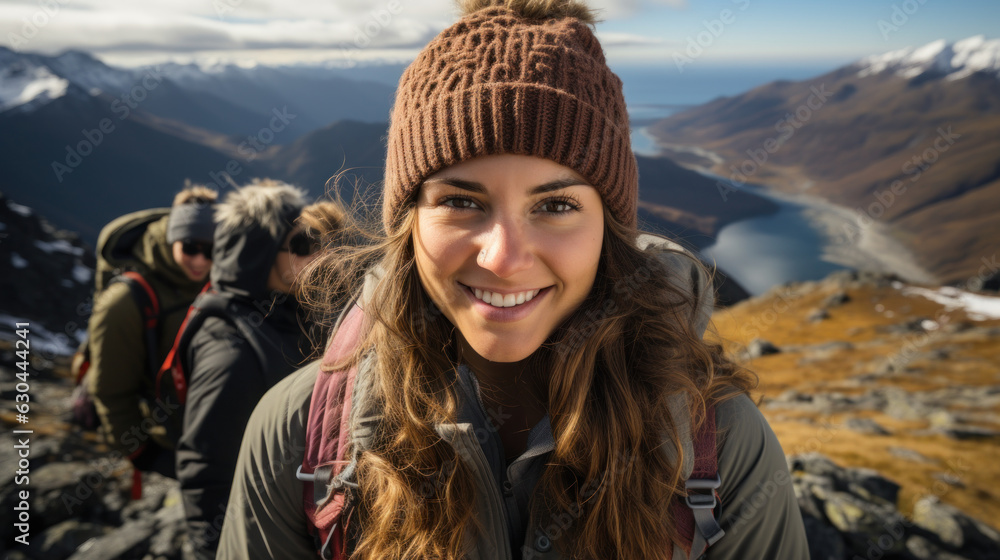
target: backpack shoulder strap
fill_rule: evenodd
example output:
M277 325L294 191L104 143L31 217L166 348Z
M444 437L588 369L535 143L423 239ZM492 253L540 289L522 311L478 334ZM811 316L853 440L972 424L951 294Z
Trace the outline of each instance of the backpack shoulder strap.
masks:
M707 409L705 421L693 436L694 465L693 470L685 482L687 495L683 501L677 499L673 505L674 520L681 540L682 547L690 560L701 558L707 550L725 535L715 516L716 509L720 509L718 489L721 485L721 479L718 471L716 413L714 406Z
M157 399L161 398L162 377L169 374L181 405L186 402L188 372L185 360L188 348L194 336L207 318L218 317L234 325L241 338L245 339L253 351L262 369L267 370L269 363L266 355L253 329L239 316L235 317L227 311L228 300L217 295L208 284L202 291L190 307L175 337L174 342L164 362L158 369L156 383Z
M302 464L295 474L303 483L303 506L311 524L310 532L316 537L318 555L326 560L343 558L345 542L344 524L341 520L345 498L342 488L335 488L330 492L331 481L348 463L346 455L353 390L357 366L331 371L332 367L352 355L359 341L363 319L361 308L352 304L340 323L326 352L312 394L306 428L306 449Z
M112 279L111 283L122 283L126 284L143 317L144 329L144 338L147 356L147 375L156 376L158 361L157 356L159 348L158 341L158 329L160 313L159 301L156 293L152 286L138 271L126 271Z
M155 396L158 401L162 399L161 389L163 376L167 373L171 376L180 404L185 404L186 400L187 384L181 361L181 357L193 333L204 317L196 318L197 304L199 298L210 290L210 284L206 284L195 301L190 306L178 330L173 343L163 363L158 369L154 385L156 391Z

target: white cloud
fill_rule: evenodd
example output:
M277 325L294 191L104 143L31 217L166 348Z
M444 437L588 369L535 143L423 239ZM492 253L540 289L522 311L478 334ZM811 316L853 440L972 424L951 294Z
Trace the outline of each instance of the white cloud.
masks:
M292 3L276 0L177 0L137 3L132 0L24 0L6 4L0 12L0 44L11 45L14 35L25 39L13 45L22 50L52 54L69 49L88 50L105 59L162 60L195 55L233 59L266 53L273 63L279 52L284 63L314 58L322 52L351 49L357 59L372 58L376 52L395 58L418 48L458 17L454 3L446 0L301 0ZM591 4L606 22L635 16L653 5L684 7L687 0L592 0ZM662 43L658 39L625 33L601 33L601 38L609 48L654 46Z
M665 42L663 38L646 36L636 34L617 32L599 32L597 34L599 40L604 48L610 48L630 46L662 46Z

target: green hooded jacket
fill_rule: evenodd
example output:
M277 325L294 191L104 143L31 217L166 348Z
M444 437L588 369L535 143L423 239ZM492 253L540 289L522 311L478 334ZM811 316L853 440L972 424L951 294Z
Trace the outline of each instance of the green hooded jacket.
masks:
M182 425L182 408L179 403L165 402L163 406L153 406L153 380L149 371L143 316L126 283L112 283L104 289L99 284L88 329L91 365L86 377L89 391L93 397L101 422L101 433L107 444L129 456L151 441L167 449L173 449ZM157 363L162 363L170 349L188 308L205 283L188 279L174 259L166 235L169 213L165 208L134 213L115 220L102 230L98 245L102 249L98 259L113 268L129 268L140 273L157 293L160 310Z

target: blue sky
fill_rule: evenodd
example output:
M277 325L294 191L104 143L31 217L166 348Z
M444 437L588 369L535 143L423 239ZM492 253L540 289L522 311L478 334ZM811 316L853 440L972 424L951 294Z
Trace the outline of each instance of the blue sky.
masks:
M316 62L349 58L351 62L409 60L431 36L456 19L452 3L444 0L170 0L135 2L131 0L4 0L0 2L0 44L20 50L55 53L72 47L91 51L110 63L132 65L166 60L281 63ZM1000 35L1000 2L995 0L847 0L829 1L755 0L592 0L589 4L602 10L604 21L597 27L610 59L617 65L655 65L679 68L677 56L686 56L697 65L756 64L837 65L866 56L909 46L917 46L942 38L953 41L982 33L991 39ZM687 51L689 44L701 42L699 50Z

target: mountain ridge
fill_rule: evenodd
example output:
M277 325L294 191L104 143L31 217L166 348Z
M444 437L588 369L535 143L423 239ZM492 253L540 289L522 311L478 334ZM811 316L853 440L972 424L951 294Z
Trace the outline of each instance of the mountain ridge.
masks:
M887 65L878 72L866 72L860 61L801 82L773 82L732 97L726 97L671 116L648 127L666 152L691 168L704 169L738 183L752 183L783 192L816 196L855 211L855 226L840 233L847 241L875 222L891 225L896 236L915 251L919 264L946 282L962 281L972 275L995 250L989 239L1000 235L995 216L1000 207L1000 93L1000 74L984 69L957 78L935 65L935 57L921 56L922 65ZM714 153L715 162L692 155L692 147ZM920 67L920 73L906 69Z

